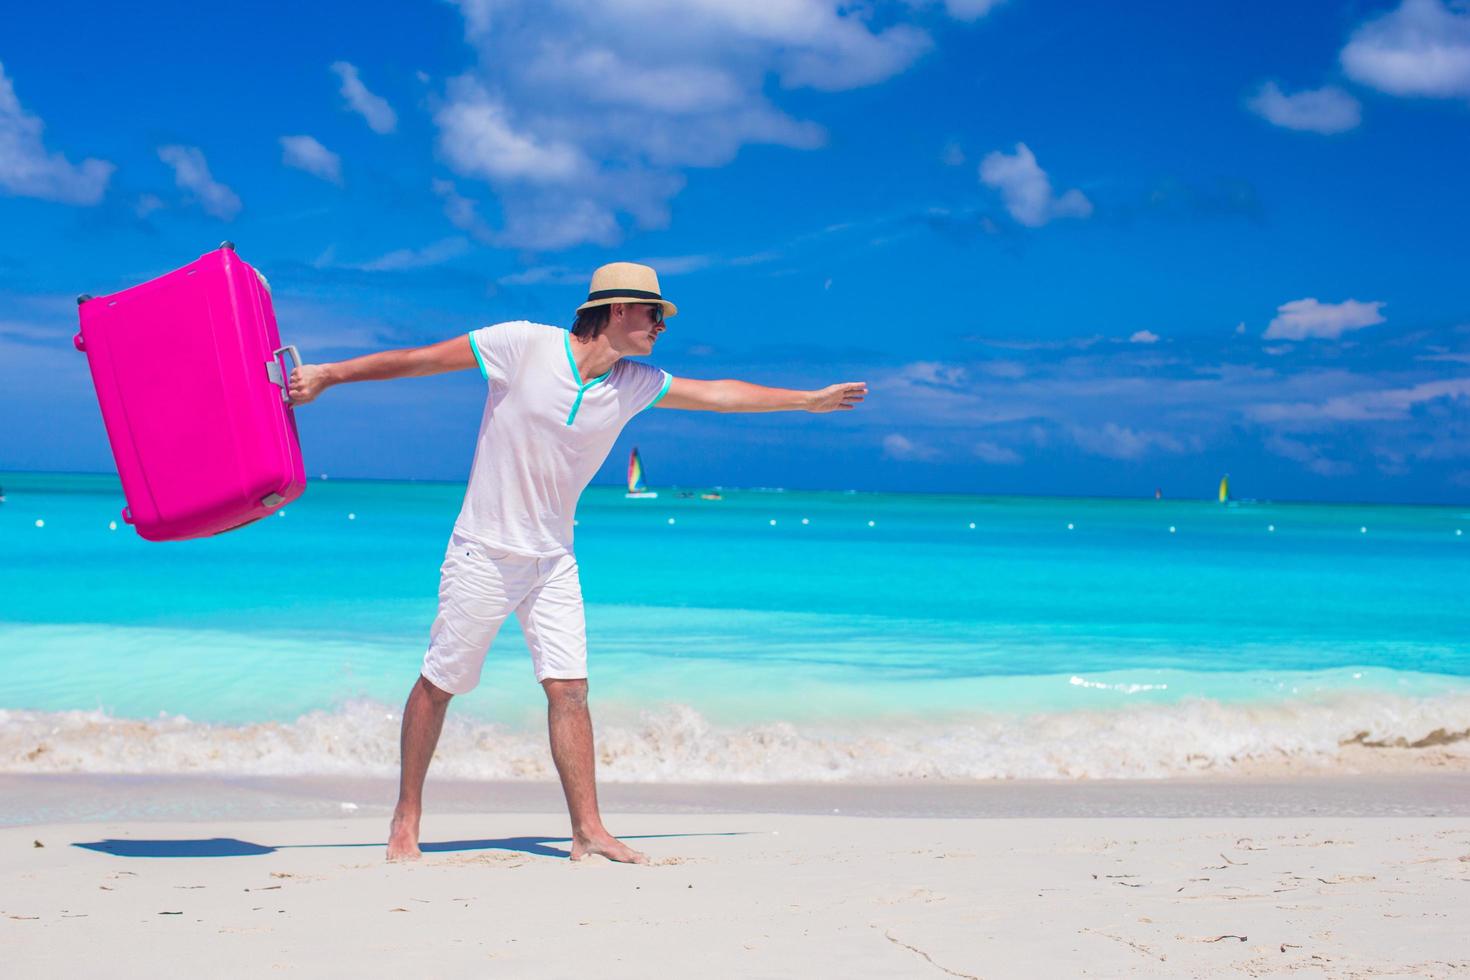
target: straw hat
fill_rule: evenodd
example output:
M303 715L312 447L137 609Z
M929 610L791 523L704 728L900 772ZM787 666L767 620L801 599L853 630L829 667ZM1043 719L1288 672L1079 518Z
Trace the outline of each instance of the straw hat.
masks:
M658 302L663 308L665 317L673 317L677 312L675 305L662 297L656 273L651 267L629 262L614 262L602 266L594 271L586 302L577 308L578 313L590 308L617 303L637 303Z

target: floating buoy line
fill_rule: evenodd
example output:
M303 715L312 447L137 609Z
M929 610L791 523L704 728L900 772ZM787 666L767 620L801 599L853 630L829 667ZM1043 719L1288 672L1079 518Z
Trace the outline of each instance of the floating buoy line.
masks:
M34 528L43 529L47 526L45 518L34 518ZM110 520L107 524L107 531L114 532L119 528L116 520ZM1275 533L1278 529L1276 523L1266 524L1266 533ZM1464 528L1453 528L1453 536L1461 539L1464 535ZM1366 535L1370 532L1368 526L1361 525L1356 529L1360 535ZM767 527L778 527L778 518L767 518ZM1178 525L1167 525L1168 534L1179 534ZM977 521L969 521L966 525L967 529L973 531L978 529ZM358 515L354 512L348 512L345 516L348 521L356 521ZM1076 531L1076 522L1067 522L1065 526L1067 531ZM808 526L812 523L810 517L802 517L799 522L803 526ZM868 519L865 524L869 528L876 528L876 519ZM669 516L665 519L670 527L676 524L676 517ZM286 509L275 512L275 516L282 518L286 516ZM574 518L573 526L580 526L580 520Z

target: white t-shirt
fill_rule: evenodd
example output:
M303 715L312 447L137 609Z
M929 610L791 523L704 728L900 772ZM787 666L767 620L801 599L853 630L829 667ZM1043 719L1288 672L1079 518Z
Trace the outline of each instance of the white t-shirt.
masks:
M569 331L552 326L516 320L471 331L468 338L490 387L464 502L455 527L488 547L524 556L550 557L573 551L573 522L578 499L607 456L622 428L632 417L660 400L668 389L672 376L649 365L620 358L608 373L583 383L573 360Z

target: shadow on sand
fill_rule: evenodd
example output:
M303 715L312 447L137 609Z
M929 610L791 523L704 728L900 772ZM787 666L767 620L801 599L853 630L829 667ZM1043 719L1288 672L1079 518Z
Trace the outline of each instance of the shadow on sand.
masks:
M294 849L356 848L385 848L387 843L264 845L233 838L209 838L203 839L145 840L106 839L92 842L74 842L71 846L119 857L140 858L206 858L260 856ZM569 858L570 850L548 845L570 843L572 838L560 837L549 838L525 836L494 839L423 842L419 847L424 854L490 850L512 851L539 856ZM749 832L727 832L723 833L632 835L619 838L626 841L694 837L718 837L741 836Z

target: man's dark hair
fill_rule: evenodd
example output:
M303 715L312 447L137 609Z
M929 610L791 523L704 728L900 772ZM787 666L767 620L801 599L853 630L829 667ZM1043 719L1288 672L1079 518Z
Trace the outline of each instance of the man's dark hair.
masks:
M577 313L571 332L575 336L584 340L590 340L599 336L606 328L610 319L611 305L603 305L586 309Z

